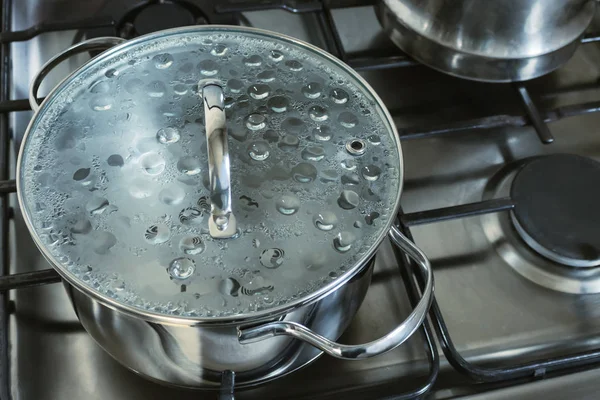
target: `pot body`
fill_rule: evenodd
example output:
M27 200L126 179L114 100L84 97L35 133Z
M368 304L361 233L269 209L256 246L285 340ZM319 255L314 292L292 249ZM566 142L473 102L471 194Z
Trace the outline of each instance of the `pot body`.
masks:
M163 384L196 388L219 388L222 370L233 370L236 374L236 386L240 387L256 385L276 378L303 367L318 357L322 352L309 344L287 336L281 336L257 343L241 344L238 339L237 324L189 326L151 322L129 315L108 307L66 282L65 286L79 319L86 330L104 350L124 366L145 377ZM273 320L299 323L328 339L335 340L343 333L356 313L365 296L370 283L374 264L373 260L364 266L362 271L345 284L314 303L303 306L271 319ZM245 322L243 327L266 322L262 320Z
M546 74L563 64L572 56L593 16L596 4L595 0L424 0L382 0L378 8L378 14L380 21L394 42L409 55L429 66L450 74L474 80L503 82L527 80Z

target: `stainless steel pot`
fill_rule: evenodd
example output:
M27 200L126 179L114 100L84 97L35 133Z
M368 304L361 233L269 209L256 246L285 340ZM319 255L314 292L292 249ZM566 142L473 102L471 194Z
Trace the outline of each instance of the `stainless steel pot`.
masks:
M446 73L473 80L500 82L528 80L548 73L557 68L571 58L594 15L596 0L497 0L493 1L477 0L382 0L378 7L378 16L381 23L392 39L402 50L422 63Z
M37 111L25 135L19 156L17 181L20 206L36 245L63 278L80 322L97 342L118 361L135 372L153 380L178 386L209 388L219 386L221 371L233 370L241 387L265 382L291 372L309 363L323 352L338 358L355 360L379 355L402 344L423 322L433 297L433 275L427 257L392 225L399 205L402 171L400 144L391 118L381 101L366 83L343 63L311 45L274 33L254 29L220 26L182 28L144 36L108 49L68 77L51 92L40 106L35 95L44 76L56 65L75 53L110 47L123 41L116 38L91 39L71 47L47 63L29 89L32 108ZM208 229L188 223L204 215L204 210L186 207L169 229L175 230L184 228L203 232L191 240L181 242L185 246L176 251L165 247L164 224L154 225L145 231L144 239L154 246L142 250L161 254L182 251L191 257L174 259L166 269L171 281L163 279L161 268L146 272L148 265L132 265L130 260L121 269L110 269L124 260L110 255L118 245L115 235L100 231L91 241L85 236L118 221L128 226L120 240L128 244L115 255L136 251L129 225L136 221L116 219L117 207L93 193L110 189L113 197L132 189L119 184L122 175L103 174L102 169L139 162L112 155L102 164L90 155L109 145L107 129L116 129L122 119L131 120L131 112L105 114L119 98L116 94L112 100L105 95L113 85L115 93L127 92L136 98L137 73L151 75L145 65L154 61L158 76L179 60L167 53L152 53L155 49L175 41L181 53L200 43L211 47L212 61L226 53L226 47L207 39L234 37L241 42L258 40L264 47L274 46L272 72L283 56L282 50L299 54L304 63L318 73L322 67L330 74L343 73L336 82L364 91L351 97L342 89L332 89L329 97L314 93L321 86L311 83L303 87L303 99L329 98L333 105L329 111L313 105L308 110L312 120L321 122L328 118L328 113L338 113L338 122L344 129L337 133L352 140L333 142L332 136L319 136L330 148L338 149L332 155L354 157L341 162L352 171L363 155L382 157L387 162L397 161L396 165L385 164L388 171L383 171L370 164L362 168L364 179L361 184L351 176L350 183L336 183L340 187L363 187L367 205L383 201L370 189L382 175L382 199L389 189L389 206L360 252L358 244L351 250L348 234L340 233L333 240L332 257L342 260L348 253L357 259L354 264L343 269L320 265L330 275L289 298L282 297L278 304L270 296L254 301L257 293L274 293L274 286L242 286L230 277L219 282L219 290L225 294L200 293L202 289L192 297L185 294L198 271L191 256L218 264L218 258L199 258L202 246L214 245L214 251L237 261L237 249L250 244L259 248L257 237L245 233L252 231L249 221L255 203L246 198L245 208L240 208L233 196L229 147L244 148L228 140L227 132L237 122L226 122L227 91L239 81L231 79L226 84L214 72L216 63L200 63L201 74L211 76L197 84L169 79L178 102L194 101L197 94L189 93L188 87L197 88L204 106L204 124L206 132L206 163L209 165L206 186L210 195L210 211L207 210ZM363 300L372 276L372 261L378 246L387 237L414 259L427 277L422 298L408 318L386 336L365 344L345 345L334 342L343 333ZM156 98L162 98L169 89L153 80L149 87L149 98L137 99L137 103L150 104L136 125L124 125L135 129L163 127L148 110L155 110ZM196 300L212 304L225 298L251 307L240 311L236 307L218 315L189 307ZM260 253L260 263L267 269L262 272L276 280L284 250L268 249ZM280 96L271 102L257 90L266 88L252 85L247 90L257 102L252 106L266 114L264 102L279 114L285 111ZM152 202L148 194L134 184L133 198L119 204L124 209L141 210ZM141 169L155 177L152 182L162 186L164 165L142 154ZM375 117L381 129L386 129L386 137L369 136L369 145L356 125ZM80 136L78 121L69 115L79 115L101 126L86 143ZM347 218L358 214L359 197L338 198L339 213ZM364 111L362 118L351 118L344 104L364 99L372 99L372 108ZM275 72L259 74L273 81L275 75L294 76L303 66L297 59ZM266 138L273 134L255 125L265 120L253 113L243 121L254 136L260 133ZM69 220L69 212L74 213L85 204L86 214L66 230L58 228L59 221ZM161 128L154 139L166 147L181 139ZM192 174L188 155L177 164L187 185L194 185L185 175L197 175L195 168ZM335 223L317 213L316 226L326 238ZM297 213L299 205L290 204L289 196L276 206L285 217ZM295 185L303 189L316 178L298 168ZM259 166L270 155L261 152L260 157L252 157L259 150L255 143L249 146L251 166ZM115 130L117 146L110 151L125 151L127 130ZM302 157L319 162L324 155L308 145ZM134 79L111 83L104 78L113 79L128 68ZM143 296L164 299L165 295L156 291L168 291L175 302L144 301ZM243 54L246 69L260 64L259 58ZM190 145L163 149L165 155L189 151ZM184 76L194 76L185 62L190 56L186 53L181 57ZM248 98L240 95L238 111L247 108ZM173 205L173 191L161 198L170 207ZM317 185L331 185L331 171ZM132 110L129 99L122 100L124 111ZM323 135L330 130L318 125L316 134ZM284 137L280 141L289 148L292 139ZM320 251L318 241L307 253ZM143 259L144 263L154 265L153 257ZM290 161L296 153L283 153ZM51 174L41 166L50 163ZM301 214L291 225L301 224ZM300 237L291 242L302 247ZM354 222L354 228L362 228L362 222ZM72 248L83 247L75 256ZM138 279L143 285L123 279ZM204 277L203 285L215 277ZM47 204L59 204L54 211ZM173 118L170 107L166 119ZM91 177L95 167L99 177ZM89 161L91 168L80 168ZM145 218L134 213L132 219ZM189 110L199 109L191 103ZM201 269L214 267L206 263ZM91 271L100 270L96 278Z

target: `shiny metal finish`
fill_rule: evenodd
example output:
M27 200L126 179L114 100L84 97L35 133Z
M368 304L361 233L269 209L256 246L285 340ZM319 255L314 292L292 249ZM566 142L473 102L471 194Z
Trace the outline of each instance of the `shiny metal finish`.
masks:
M272 322L247 329L239 330L238 335L241 343L254 343L278 336L289 336L306 342L332 356L340 359L359 360L379 355L394 349L406 341L422 324L430 307L433 296L433 275L429 261L423 252L401 233L396 227L392 227L390 234L390 240L417 262L426 277L426 282L421 299L409 316L399 325L390 332L381 338L365 344L355 345L345 345L334 342L318 334L309 328L295 322L283 321Z
M32 80L29 89L29 102L32 110L37 111L40 105L37 96L38 92L43 80L54 68L67 59L74 55L96 50L105 50L125 41L124 39L116 37L102 37L85 40L77 43L63 51L60 52L46 62Z
M127 315L108 307L72 286L65 284L77 315L83 326L99 345L123 365L137 373L162 384L189 387L218 388L221 383L221 373L225 370L233 370L236 375L236 387L244 387L266 382L299 369L319 356L322 352L308 344L286 337L246 345L239 342L236 325L189 326L155 323ZM344 286L317 302L273 318L276 320L305 325L321 336L336 340L349 325L369 288L373 267L372 262Z
M209 172L210 185L211 215L209 219L209 233L214 238L229 238L237 233L237 225L235 217L232 211L231 185L227 127L223 89L217 84L212 83L204 84L202 82L198 85L203 97Z
M429 0L425 1L411 0L382 0L378 9L380 21L394 42L407 53L416 59L434 68L450 74L469 79L484 81L499 82L528 80L545 74L559 67L571 58L593 16L596 4L595 0L557 0L549 2L544 0L502 0L490 2L483 0Z

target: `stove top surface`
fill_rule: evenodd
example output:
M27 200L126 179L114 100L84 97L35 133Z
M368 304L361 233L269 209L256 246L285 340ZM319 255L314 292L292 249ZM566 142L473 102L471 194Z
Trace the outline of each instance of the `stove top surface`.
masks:
M450 77L421 66L379 69L364 68L367 49L386 56L397 52L382 32L371 6L334 9L332 15L347 53L392 112L401 135L405 164L405 182L402 204L405 214L509 196L510 183L503 183L505 167L532 157L568 153L600 161L600 112L562 119L549 125L554 142L545 146L529 124L514 85L477 83ZM430 257L434 270L437 305L458 352L471 363L488 367L502 367L594 349L600 345L600 294L590 294L600 281L591 267L586 276L563 274L558 265L533 251L511 227L510 210L497 213L415 225L411 230L416 243ZM206 394L160 386L135 375L110 358L81 327L61 284L11 291L16 310L10 317L10 367L13 399L135 399L162 398L195 399ZM264 386L236 393L237 399L290 398L332 398L343 394L348 399L378 398L398 395L426 383L430 367L423 335L414 335L407 343L382 356L357 362L341 361L324 356L302 370ZM411 307L396 254L387 242L378 254L372 285L362 306L340 343L365 343L386 334L409 314ZM567 105L600 101L600 48L593 43L581 46L572 60L558 71L526 84L539 107L550 121L570 111ZM440 372L430 398L534 398L564 398L567 393L578 398L595 398L600 370L594 370L478 394L498 387L492 384L474 385L467 377L456 372L442 355ZM25 99L31 78L44 62L82 37L79 31L50 32L11 45L12 83L11 99ZM64 19L66 9L72 20L98 15L105 1L21 0L12 3L12 30L25 29L44 20ZM242 23L291 35L324 47L329 41L318 31L322 23L314 13L296 14L281 9L246 12L241 18ZM48 269L49 265L37 251L17 210L14 215L11 273ZM87 57L83 56L68 60L50 75L41 89L41 96ZM31 116L30 112L10 113L14 142L19 143ZM484 122L492 129L464 129ZM541 369L536 373L540 378L547 372ZM311 2L296 2L302 7Z

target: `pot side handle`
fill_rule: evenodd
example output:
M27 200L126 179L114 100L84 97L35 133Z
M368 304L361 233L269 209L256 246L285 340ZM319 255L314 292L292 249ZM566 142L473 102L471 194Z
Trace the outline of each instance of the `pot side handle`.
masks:
M373 357L394 349L403 343L418 329L425 319L433 298L433 274L429 261L423 252L393 225L389 233L390 239L412 259L417 263L426 277L426 284L420 300L409 316L391 332L381 338L365 344L353 345L344 345L330 340L297 323L281 321L269 323L255 327L244 329L238 328L238 339L243 344L257 342L272 337L281 335L290 336L308 343L334 357L342 359L355 360Z
M125 41L125 39L117 37L99 37L82 41L70 47L59 53L44 64L38 73L34 77L29 88L29 102L31 107L34 112L37 112L41 103L37 97L37 93L43 80L53 68L54 68L63 61L72 56L81 53L96 50L105 50Z

